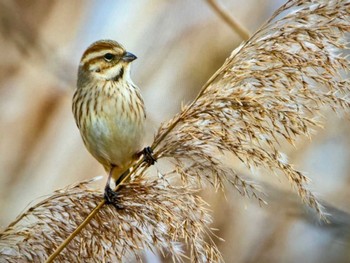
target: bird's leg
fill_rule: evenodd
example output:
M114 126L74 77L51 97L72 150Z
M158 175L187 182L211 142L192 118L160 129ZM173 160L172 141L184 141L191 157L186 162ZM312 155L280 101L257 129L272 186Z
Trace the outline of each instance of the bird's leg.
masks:
M112 167L110 170L107 182L105 188L104 197L106 201L107 204L111 204L115 206L118 209L123 209L123 207L120 203L119 197L117 192L113 191L113 190L110 185L112 178L113 171L115 167L116 166L112 166ZM127 173L125 171L115 183L115 185L121 181L120 178L125 177L125 176Z
M141 151L136 154L137 159L138 158L142 155L143 155L144 161L150 165L154 165L157 160L156 159L153 155L153 151L151 147L147 146L149 147L146 147Z
M116 185L116 186L120 184L129 173L130 169L127 170L117 179L115 183Z

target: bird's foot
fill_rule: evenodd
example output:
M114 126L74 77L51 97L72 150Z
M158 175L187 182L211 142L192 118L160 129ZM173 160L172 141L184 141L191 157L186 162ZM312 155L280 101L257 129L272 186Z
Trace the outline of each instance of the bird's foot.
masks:
M125 208L120 204L120 198L117 192L113 191L109 185L108 183L105 188L104 197L105 201L106 199L106 204L111 204L117 208L117 209L121 209Z
M154 165L156 161L157 161L153 155L153 151L151 147L147 146L149 147L145 147L141 152L142 153L144 157L144 161L150 165Z

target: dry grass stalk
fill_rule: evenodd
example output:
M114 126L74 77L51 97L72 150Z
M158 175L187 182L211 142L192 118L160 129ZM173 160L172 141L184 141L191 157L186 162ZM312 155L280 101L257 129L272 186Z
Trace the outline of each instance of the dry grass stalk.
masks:
M207 2L211 7L217 14L219 16L232 28L234 32L235 32L244 40L248 40L250 35L249 34L248 30L245 28L234 19L234 18L227 10L220 6L220 5L217 0L207 0Z
M194 262L217 262L222 259L213 242L207 242L203 239L210 236L208 225L210 219L205 203L195 195L198 187L202 187L201 180L209 181L216 189L223 189L226 182L230 183L242 193L262 200L254 184L246 181L222 161L223 155L232 154L248 167L264 168L270 173L284 174L298 190L299 196L323 217L322 207L307 186L308 179L291 165L279 150L279 143L285 140L293 144L299 136L310 136L312 131L319 123L317 119L325 105L337 112L349 109L349 81L343 78L350 70L350 65L343 55L346 49L345 34L350 31L350 0L322 0L316 1L296 0L290 1L280 8L266 24L244 44L233 52L216 74L209 80L195 100L171 120L160 127L154 141L155 156L159 159L168 159L174 163L174 170L164 174L157 180L146 181L146 164L139 162L133 166L132 181L119 187L120 202L125 208L120 210L104 205L98 213L76 238L71 241L58 257L61 261L78 258L82 261L92 258L103 261L121 260L132 255L139 260L142 249L147 248L169 252L175 261L180 261L183 253L177 242L186 242L190 251L190 260ZM88 183L81 183L75 186L58 192L27 211L21 218L12 224L1 234L0 253L3 258L11 260L17 259L43 261L78 225L101 201L102 194L88 188ZM183 186L171 186L166 179L172 175L182 179Z

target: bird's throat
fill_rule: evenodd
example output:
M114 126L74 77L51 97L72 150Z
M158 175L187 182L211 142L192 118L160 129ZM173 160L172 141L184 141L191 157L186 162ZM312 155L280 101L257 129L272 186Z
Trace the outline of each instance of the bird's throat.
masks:
M111 79L114 81L118 81L123 78L124 74L124 69L125 68L121 67L118 74L113 78Z

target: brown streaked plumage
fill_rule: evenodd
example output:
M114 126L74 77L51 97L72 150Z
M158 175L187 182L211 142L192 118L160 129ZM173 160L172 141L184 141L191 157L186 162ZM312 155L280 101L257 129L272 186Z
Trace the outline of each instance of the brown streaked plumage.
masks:
M120 178L141 148L142 138L144 130L145 113L144 104L139 90L130 78L130 63L137 57L126 51L119 43L109 40L102 40L94 43L85 51L81 59L78 72L77 88L73 97L73 103L72 108L75 119L85 145L88 150L104 167L109 174L109 178L105 189L110 192L110 183L112 178L115 183Z

